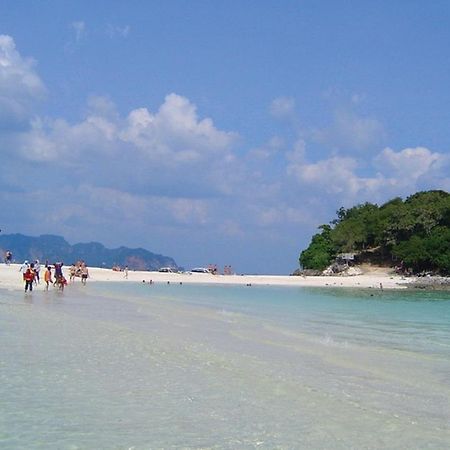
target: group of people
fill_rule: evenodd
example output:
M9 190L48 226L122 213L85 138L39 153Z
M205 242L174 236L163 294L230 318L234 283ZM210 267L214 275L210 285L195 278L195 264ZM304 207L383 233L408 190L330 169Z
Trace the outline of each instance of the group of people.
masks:
M124 278L128 279L128 268L127 264L123 269L120 265L113 265L112 270L116 272L124 272Z
M214 275L217 275L219 272L218 266L215 264L209 264L207 268L208 268L209 272ZM226 265L225 267L224 265L223 274L226 275L232 275L233 273L232 266L230 265Z
M55 262L52 266L46 261L44 275L45 289L48 290L50 285L57 287L62 291L67 284L67 281L62 272L63 262ZM35 260L34 262L30 262L27 260L20 266L19 271L22 273L25 284L25 292L32 291L34 285L40 284L41 276L40 277L41 267L39 260ZM83 284L86 284L86 281L89 276L88 269L84 261L80 261L75 264L73 264L70 269L70 281L74 280L75 276L80 276Z
M70 282L74 281L76 277L80 277L83 284L86 284L87 279L89 276L89 272L86 264L84 261L80 260L70 266L69 270L70 278Z
M29 263L26 259L23 264L20 266L19 271L22 273L25 284L25 292L33 290L33 285L36 285L40 283L40 278L41 266L39 260L35 260L34 262ZM55 271L55 282L52 278L51 266L47 263L45 266L44 280L46 285L46 289L47 291L51 282L57 285L62 289L64 288L64 278L62 274L62 263L54 263Z
M231 265L228 265L224 266L223 274L226 275L231 275L233 274L233 270Z

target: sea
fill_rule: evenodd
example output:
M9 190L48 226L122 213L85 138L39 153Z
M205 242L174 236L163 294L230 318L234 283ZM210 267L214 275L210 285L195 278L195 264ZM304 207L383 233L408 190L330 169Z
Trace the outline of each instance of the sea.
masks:
M55 289L45 292L40 285L30 294L0 289L0 449L418 449L450 449L450 292L427 291L225 285L122 283L88 282L85 287L78 281L61 292Z

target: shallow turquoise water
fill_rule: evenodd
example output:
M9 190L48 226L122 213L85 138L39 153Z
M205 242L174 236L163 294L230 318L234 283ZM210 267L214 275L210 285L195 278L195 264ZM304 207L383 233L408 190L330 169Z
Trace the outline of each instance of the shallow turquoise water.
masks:
M450 448L450 295L446 293L270 287L88 283L86 287L76 284L63 293L36 291L31 295L0 290L0 448L10 449L110 449L195 448L334 449Z

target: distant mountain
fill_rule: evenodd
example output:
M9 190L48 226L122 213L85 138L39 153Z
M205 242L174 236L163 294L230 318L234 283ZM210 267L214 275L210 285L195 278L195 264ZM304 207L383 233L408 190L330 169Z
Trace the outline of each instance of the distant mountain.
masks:
M142 248L133 249L125 247L120 247L116 249L108 249L98 242L82 243L71 245L61 236L49 235L42 235L38 237L32 237L19 234L10 234L8 235L0 235L0 249L2 258L6 251L11 251L15 262L31 261L38 259L43 263L47 260L51 263L62 260L67 266L79 260L84 260L88 266L99 267L127 266L133 270L157 270L162 267L178 268L177 264L171 257L155 254Z

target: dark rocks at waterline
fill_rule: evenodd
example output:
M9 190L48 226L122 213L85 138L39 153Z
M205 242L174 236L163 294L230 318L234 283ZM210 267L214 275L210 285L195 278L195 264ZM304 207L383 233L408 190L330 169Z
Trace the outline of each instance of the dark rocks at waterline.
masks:
M427 276L423 277L418 277L413 281L409 282L407 286L414 289L435 290L450 290L450 277L432 276Z
M297 269L290 275L293 276L321 276L323 271L311 269Z
M293 276L304 276L302 277L311 276L350 276L361 275L363 272L359 267L339 264L333 264L323 271L311 269L298 269L291 274Z

